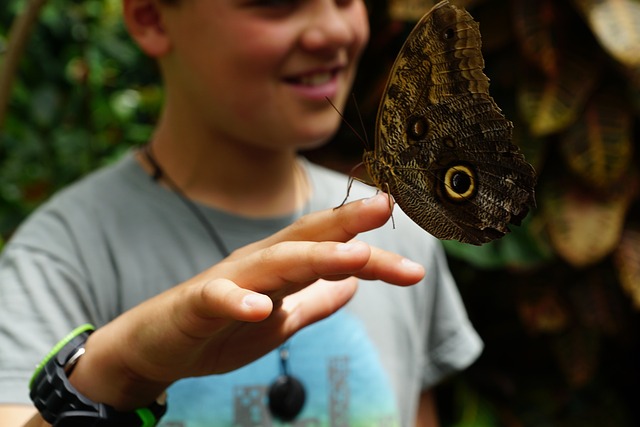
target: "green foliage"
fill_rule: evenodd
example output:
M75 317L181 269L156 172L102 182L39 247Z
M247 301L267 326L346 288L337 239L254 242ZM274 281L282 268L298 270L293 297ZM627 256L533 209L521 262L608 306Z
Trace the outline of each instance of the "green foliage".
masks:
M447 253L451 256L463 259L468 263L476 268L485 269L498 269L507 267L514 268L525 268L529 269L543 264L554 258L554 254L548 245L532 234L533 227L529 225L533 216L529 216L522 227L512 227L512 232L501 239L481 246L472 246L454 241L443 241Z
M22 58L9 103L9 111L0 134L0 235L7 237L28 213L56 190L112 159L124 150L148 140L162 95L157 84L158 76L155 65L140 53L126 35L120 15L120 0L74 2L50 0L41 11L39 23L31 33L26 53ZM5 40L16 13L24 7L25 1L12 1L0 11L0 40Z

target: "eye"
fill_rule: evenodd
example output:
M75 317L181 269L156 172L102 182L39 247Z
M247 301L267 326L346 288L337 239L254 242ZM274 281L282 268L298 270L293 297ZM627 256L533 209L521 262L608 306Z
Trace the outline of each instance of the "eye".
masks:
M407 134L410 139L416 141L420 140L425 138L429 131L429 123L424 116L411 116L407 121Z
M268 9L268 8L279 9L283 9L290 8L295 6L303 0L251 0L247 2L249 6Z
M459 202L467 200L474 195L477 189L476 183L475 172L468 166L459 164L449 167L446 172L443 180L444 194L452 201Z
M449 27L450 28L445 29L442 35L444 39L445 40L449 40L454 38L455 36L455 31L453 28Z

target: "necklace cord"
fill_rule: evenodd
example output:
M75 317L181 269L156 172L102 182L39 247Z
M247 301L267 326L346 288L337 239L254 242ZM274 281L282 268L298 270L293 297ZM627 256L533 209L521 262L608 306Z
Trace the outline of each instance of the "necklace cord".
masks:
M143 146L142 152L149 163L153 168L152 180L156 182L163 180L179 198L183 203L192 213L203 227L211 239L225 258L230 255L230 251L224 243L220 235L206 218L202 211L191 201L181 189L162 168L152 151L150 144Z

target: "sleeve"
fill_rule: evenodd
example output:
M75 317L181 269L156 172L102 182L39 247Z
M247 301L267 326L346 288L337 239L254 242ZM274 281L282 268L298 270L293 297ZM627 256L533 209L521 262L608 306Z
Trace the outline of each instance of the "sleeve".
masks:
M434 248L434 256L428 274L433 276L433 292L431 300L431 315L429 321L425 352L427 362L423 371L423 389L430 388L451 374L465 369L473 363L481 354L483 347L483 342L470 322L457 287L448 266L445 254L441 244L438 241Z
M28 384L35 366L61 338L78 325L88 322L99 324L95 313L99 312L95 306L95 298L80 265L80 259L75 252L71 235L65 231L63 226L44 215L38 215L36 221L29 221L5 248L0 258L0 403L30 403L28 395Z

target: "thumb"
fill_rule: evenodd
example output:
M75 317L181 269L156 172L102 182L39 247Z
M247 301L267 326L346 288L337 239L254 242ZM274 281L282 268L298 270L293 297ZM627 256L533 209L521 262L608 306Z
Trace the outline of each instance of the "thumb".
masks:
M208 280L196 285L188 286L185 292L187 292L186 301L183 306L183 326L194 337L206 337L210 335L213 327L217 322L239 321L246 322L257 322L266 319L271 313L273 309L273 302L268 296L240 287L233 281L223 278Z

